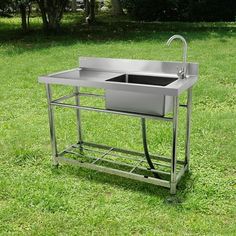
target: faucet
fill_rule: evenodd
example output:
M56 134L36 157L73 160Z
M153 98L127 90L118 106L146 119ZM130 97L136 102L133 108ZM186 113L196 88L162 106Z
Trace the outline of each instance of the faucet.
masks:
M180 35L174 35L168 39L167 43L168 47L174 39L178 39L182 40L183 44L183 64L181 69L179 70L178 66L177 68L177 74L180 79L184 79L186 78L187 68L186 60L187 58L187 43L185 39Z

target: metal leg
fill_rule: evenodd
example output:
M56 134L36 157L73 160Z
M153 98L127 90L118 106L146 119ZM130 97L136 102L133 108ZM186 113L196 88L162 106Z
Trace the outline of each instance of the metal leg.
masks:
M48 105L49 124L50 130L50 135L52 150L52 160L54 165L58 165L58 160L57 162L56 158L58 154L57 149L56 136L55 132L54 117L54 107L51 105L52 97L51 89L50 84L46 84L46 90Z
M171 174L170 189L170 193L172 194L176 194L176 184L177 186L176 177L176 173L177 155L177 140L178 122L178 113L179 103L179 99L176 95L176 97L173 97L173 136L172 151L171 168Z
M82 135L81 120L81 114L80 109L76 109L77 122L78 138L78 142L80 145L80 149L82 152ZM76 95L75 98L76 106L80 106L79 88L80 87L75 87L75 91Z
M154 170L155 168L152 162L149 154L148 149L146 134L146 125L145 118L141 118L142 130L142 134L143 144L145 156L148 163L150 167L150 168ZM159 178L161 177L156 173L153 173L154 177Z
M189 88L187 94L187 112L186 121L187 119L186 128L186 133L185 150L185 165L187 165L187 170L189 170L190 151L190 137L191 121L191 115L192 99L192 88Z

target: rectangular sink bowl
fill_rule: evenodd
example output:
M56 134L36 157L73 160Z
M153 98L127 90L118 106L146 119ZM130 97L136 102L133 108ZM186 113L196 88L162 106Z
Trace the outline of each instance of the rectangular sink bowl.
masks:
M173 97L169 96L165 96L161 94L153 94L138 92L134 92L124 91L118 90L106 89L105 95L106 101L106 109L116 110L123 111L155 115L159 116L163 116L172 111L173 105ZM173 77L166 77L145 75L126 74L119 76L110 79L105 81L117 83L138 84L141 86L147 86L145 85L154 86L162 86L163 88L168 85L177 80L179 78Z

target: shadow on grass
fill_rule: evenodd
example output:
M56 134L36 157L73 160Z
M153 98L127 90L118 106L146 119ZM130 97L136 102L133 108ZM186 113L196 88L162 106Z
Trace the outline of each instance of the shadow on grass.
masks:
M79 42L89 44L97 44L112 41L127 41L140 42L145 40L150 41L166 42L169 37L174 34L180 34L187 38L188 42L192 40L205 40L210 37L219 38L222 42L226 42L228 37L232 37L232 34L236 34L236 27L234 23L226 23L222 22L214 23L194 23L172 22L160 22L150 23L134 22L125 20L119 21L112 20L109 18L99 18L96 24L89 26L83 23L81 19L75 18L73 21L73 16L67 15L70 19L71 23L66 22L62 27L60 33L56 34L46 34L42 31L40 23L37 23L32 26L32 30L26 34L23 33L16 24L11 25L10 23L2 22L0 24L0 43L4 45L11 45L19 49L15 53L19 54L28 51L36 51L54 46L67 46L75 44ZM4 53L8 53L6 49Z
M180 183L177 187L177 195L171 195L169 189L167 188L129 179L122 177L99 172L88 169L76 167L65 165L57 167L52 167L53 174L62 175L72 175L86 180L95 182L101 184L108 184L124 190L128 190L130 191L144 193L142 194L155 196L162 199L164 204L176 207L181 207L182 204L188 196L188 191L192 190L194 182L194 179L191 178L191 173L187 173L183 178Z

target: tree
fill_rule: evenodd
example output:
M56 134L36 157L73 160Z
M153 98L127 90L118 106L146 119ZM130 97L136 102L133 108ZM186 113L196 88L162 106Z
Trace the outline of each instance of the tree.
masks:
M11 4L11 0L1 0L0 3L0 15L5 16L9 15L7 13L8 8Z
M72 0L71 3L73 13L74 11L75 13L77 9L77 5L76 0Z
M121 4L120 0L111 0L112 8L112 14L115 16L123 15L124 14Z
M21 16L21 22L22 30L25 32L29 30L29 21L31 10L31 3L34 1L30 0L16 0L11 3L13 4L15 3L19 9Z
M62 18L65 8L68 2L68 0L37 0L41 13L43 22L43 26L46 31L51 31L58 32L60 28L60 22Z
M95 0L87 0L83 1L85 2L85 6L86 22L89 24L94 23L95 19Z

